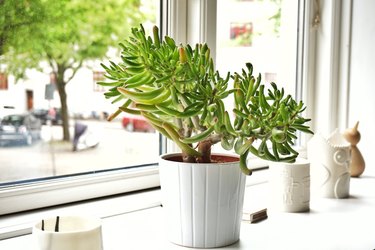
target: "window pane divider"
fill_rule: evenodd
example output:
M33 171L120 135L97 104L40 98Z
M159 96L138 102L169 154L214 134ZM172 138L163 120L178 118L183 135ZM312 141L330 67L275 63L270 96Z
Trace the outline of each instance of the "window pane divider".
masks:
M156 165L146 167L134 168L94 174L87 176L53 179L49 181L39 182L4 188L0 189L0 198L1 202L0 209L0 215L45 207L95 198L111 195L151 188L160 186L158 166Z

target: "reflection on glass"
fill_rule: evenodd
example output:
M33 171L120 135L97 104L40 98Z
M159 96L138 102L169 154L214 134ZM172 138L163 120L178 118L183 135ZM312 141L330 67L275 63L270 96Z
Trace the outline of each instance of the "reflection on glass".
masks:
M296 59L297 24L298 2L277 0L258 0L250 1L228 0L218 1L217 20L217 68L220 72L233 71L240 72L245 66L245 62L251 62L254 67L255 74L261 73L263 81L265 83L273 81L277 83L280 87L284 87L287 93L294 95L295 91Z
M0 184L45 177L86 173L156 162L159 152L159 135L141 118L122 115L112 122L107 122L105 118L117 108L103 97L104 90L96 82L104 80L104 71L100 65L102 61L119 61L118 43L127 35L131 27L142 23L147 30L157 23L158 1L146 0L135 1L117 0L94 2L85 0L75 1L16 1L6 0L1 3L1 14L9 17L0 20L3 31L0 36ZM8 120L18 118L36 120L39 125L37 133L30 122L15 122L10 125Z
M298 1L266 0L225 0L221 1L217 1L217 44L216 67L223 74L228 71L235 72L241 72L241 68L245 68L245 63L249 62L253 64L254 70L253 76L257 76L260 73L262 77L262 82L267 87L270 82L276 82L279 87L283 87L287 94L295 95L296 77L297 27ZM227 100L225 105L228 107L233 106L233 100ZM220 147L216 147L215 151L221 151Z
M253 28L253 24L250 22L241 23L235 22L231 22L230 25L230 40L233 41L234 46L251 46L252 44Z

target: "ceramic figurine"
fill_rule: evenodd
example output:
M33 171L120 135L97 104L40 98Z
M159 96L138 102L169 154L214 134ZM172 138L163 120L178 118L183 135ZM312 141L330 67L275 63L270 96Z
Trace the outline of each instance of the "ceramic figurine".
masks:
M309 211L310 207L310 164L306 159L298 158L295 163L269 162L269 169L270 205L270 211L293 212L304 212Z
M346 198L349 196L350 178L350 173L349 169L351 158L351 148L349 143L345 139L336 129L328 138L324 138L321 134L315 134L312 139L308 143L308 158L310 162L311 170L311 180L312 192L316 191L320 196L330 198Z
M365 162L363 157L360 151L357 146L357 145L361 138L360 132L358 130L358 126L359 122L357 122L353 128L349 128L344 131L343 135L347 141L351 144L352 156L352 160L350 166L350 173L352 177L358 177L364 172L365 168Z

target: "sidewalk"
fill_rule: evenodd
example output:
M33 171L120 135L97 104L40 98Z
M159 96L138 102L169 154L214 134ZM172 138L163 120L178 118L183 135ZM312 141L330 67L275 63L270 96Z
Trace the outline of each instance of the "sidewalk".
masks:
M109 124L102 122L88 122L89 128L94 130L100 139L99 145L95 148L74 152L72 143L61 141L62 135L62 131L60 126L53 126L53 139L51 142L50 137L51 128L47 126L43 128L42 139L31 146L27 147L0 147L0 182L9 182L29 179L84 172L123 167L136 164L157 162L159 147L158 133L130 133L126 131L118 124ZM73 137L73 131L71 131L71 137Z

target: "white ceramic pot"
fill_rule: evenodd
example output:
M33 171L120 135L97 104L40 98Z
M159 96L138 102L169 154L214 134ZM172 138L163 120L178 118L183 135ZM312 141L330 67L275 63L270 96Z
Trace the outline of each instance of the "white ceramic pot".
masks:
M90 250L103 250L102 241L101 223L100 219L76 216L59 216L58 231L56 232L57 217L49 218L39 222L33 228L32 233L35 239L38 250Z
M240 171L238 157L230 156L233 162L221 163L197 164L193 164L174 161L168 159L178 158L180 154L162 155L159 164L160 172L163 208L165 213L168 236L171 242L183 246L201 248L207 248L220 247L232 244L239 240L246 176Z
M350 173L351 151L350 145L340 133L336 130L328 138L324 138L321 134L315 134L313 138L308 143L308 157L311 163L312 188L313 192L322 197L329 198L346 198L349 196L350 182Z
M270 207L270 211L283 212L302 212L309 211L310 207L310 165L308 161L301 158L302 159L297 159L295 163L273 162L269 162L269 182L270 194L269 199Z

